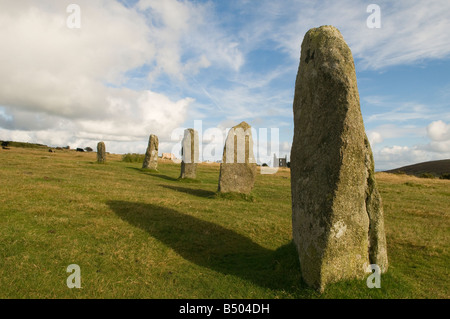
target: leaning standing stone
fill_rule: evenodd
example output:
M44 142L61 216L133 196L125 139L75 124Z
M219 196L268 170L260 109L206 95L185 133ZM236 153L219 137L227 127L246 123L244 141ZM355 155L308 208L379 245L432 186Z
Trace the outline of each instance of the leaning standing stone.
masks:
M364 278L367 274L369 264L377 264L384 273L388 266L381 197L377 189L374 173L374 163L371 148L365 133L361 111L353 58L350 50L339 31L330 25L308 30L304 38L301 49L301 58L296 81L293 109L294 113L294 136L291 153L291 174L293 238L298 250L303 278L306 283L322 291L328 283L351 278Z
M100 163L105 163L106 161L106 152L105 143L103 142L99 142L97 146L97 162Z
M157 169L158 159L158 150L159 144L158 137L155 135L151 134L149 138L149 141L144 160L142 168L147 168L156 170Z
M256 174L256 163L253 152L253 143L251 130L251 126L245 122L243 122L232 128L229 132L225 143L222 162L220 166L220 171L218 191L225 193L230 192L243 193L247 194L250 193L254 185Z
M193 129L186 129L184 132L184 137L182 141L182 154L181 171L180 178L184 179L185 178L196 179L197 164L199 161L199 141L198 132Z

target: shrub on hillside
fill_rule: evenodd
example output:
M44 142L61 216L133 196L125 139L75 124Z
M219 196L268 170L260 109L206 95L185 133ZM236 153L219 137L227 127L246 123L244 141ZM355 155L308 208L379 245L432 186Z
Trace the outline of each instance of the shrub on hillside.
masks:
M449 179L450 181L450 173L445 173L441 175L440 178L441 179Z
M434 174L425 172L425 173L420 174L419 177L422 178L435 178L435 175Z

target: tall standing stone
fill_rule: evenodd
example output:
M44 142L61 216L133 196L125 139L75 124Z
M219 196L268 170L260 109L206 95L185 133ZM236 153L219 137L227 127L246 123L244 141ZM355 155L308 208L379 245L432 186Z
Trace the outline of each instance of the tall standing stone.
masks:
M106 161L106 152L105 143L103 142L99 142L97 145L97 162L100 163L105 163Z
M199 141L198 132L192 128L184 130L184 137L182 141L182 154L181 171L180 178L184 179L185 178L196 179L197 165L199 161Z
M144 160L142 168L147 168L156 170L157 169L158 159L158 150L159 144L158 137L155 135L151 134L149 138L149 141Z
M370 145L365 133L360 107L354 63L351 52L339 31L330 25L308 30L305 36L301 48L301 58L296 81L293 107L294 115L294 136L291 153L291 178L293 238L298 250L303 278L306 283L322 291L328 283L351 278L364 278L369 270L369 264L378 264L382 272L387 271L388 265L381 198L377 188L374 173L374 163Z
M225 143L222 162L220 166L220 171L218 191L224 193L231 192L242 193L246 194L250 193L254 185L256 174L256 163L253 152L253 142L251 130L251 126L245 122L243 122L238 125L234 126L229 132Z

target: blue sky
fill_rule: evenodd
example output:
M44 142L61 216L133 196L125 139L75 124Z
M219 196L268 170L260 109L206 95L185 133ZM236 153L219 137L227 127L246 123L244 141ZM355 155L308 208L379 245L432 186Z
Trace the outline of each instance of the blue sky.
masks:
M270 146L282 156L289 155L293 131L292 101L302 39L308 29L327 24L335 25L342 33L354 56L363 117L367 134L371 142L377 169L388 169L423 161L450 158L450 31L450 2L443 0L355 1L256 0L202 1L153 0L113 1L109 0L79 1L3 1L0 5L0 40L2 44L0 55L0 139L36 142L54 146L94 147L99 140L104 140L109 151L117 153L144 152L149 133L159 135L161 152L171 152L178 142L180 128L194 127L194 121L202 120L203 129L216 128L222 131L245 120L255 128L279 128L279 142ZM367 6L373 2L381 8L381 28L367 28ZM79 4L81 28L68 29L67 20L71 13L65 10L70 3ZM222 142L216 140L217 158L221 156Z

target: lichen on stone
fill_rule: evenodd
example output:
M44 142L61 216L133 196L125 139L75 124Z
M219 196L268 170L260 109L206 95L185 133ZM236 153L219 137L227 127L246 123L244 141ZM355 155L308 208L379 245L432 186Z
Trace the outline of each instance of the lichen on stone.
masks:
M381 263L380 267L385 271L387 267L387 258L381 199L375 183L373 157L365 132L362 118L353 57L350 50L339 31L330 25L308 30L302 43L300 63L296 81L293 107L294 113L294 137L291 153L291 171L293 235L299 255L303 279L308 284L322 291L328 283L351 278L362 278L366 273L367 263L374 261ZM319 236L317 230L319 225L321 230Z

